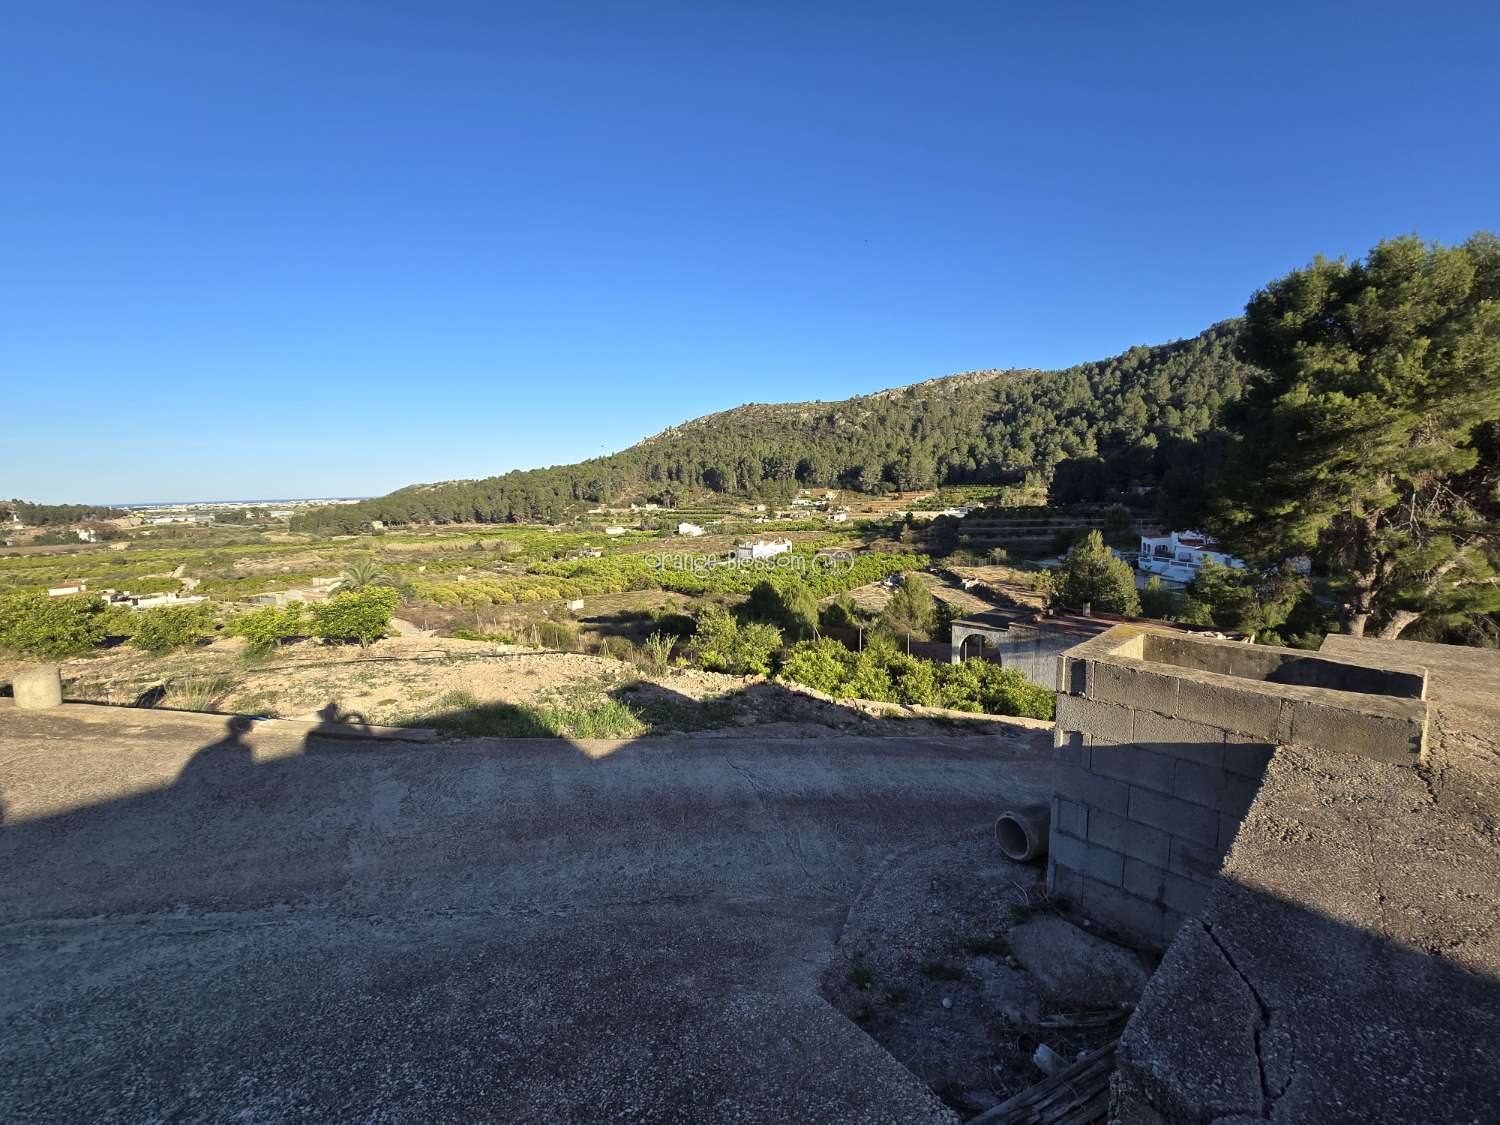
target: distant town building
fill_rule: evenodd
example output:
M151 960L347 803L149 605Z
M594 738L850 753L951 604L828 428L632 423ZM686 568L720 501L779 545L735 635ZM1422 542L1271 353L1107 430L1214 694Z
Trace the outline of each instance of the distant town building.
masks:
M624 535L626 532L626 528L619 526L605 527L605 534L614 537Z
M828 518L830 522L846 522L848 519L848 513L841 511L831 514Z
M777 540L762 540L748 541L738 544L735 549L735 561L742 562L765 559L789 552L792 548L792 543L784 538Z
M1187 530L1163 535L1141 536L1137 568L1144 573L1156 575L1168 581L1185 584L1191 582L1206 561L1235 569L1243 569L1246 565L1242 560L1213 549L1217 541L1199 531Z
M704 534L704 529L702 526L688 522L682 522L677 524L677 534L685 536L700 536Z

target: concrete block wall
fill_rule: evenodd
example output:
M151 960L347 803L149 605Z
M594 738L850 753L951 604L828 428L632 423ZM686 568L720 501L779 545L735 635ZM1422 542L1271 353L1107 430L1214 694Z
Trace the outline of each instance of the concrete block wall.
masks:
M1420 757L1426 730L1425 675L1420 669L1365 669L1346 661L1318 659L1298 651L1215 640L1133 626L1119 626L1059 657L1055 747L1057 763L1048 866L1048 889L1097 920L1150 947L1165 948L1184 919L1199 913L1278 744L1294 742L1414 764ZM1335 689L1315 686L1320 679L1341 685ZM1360 688L1405 693L1392 697Z

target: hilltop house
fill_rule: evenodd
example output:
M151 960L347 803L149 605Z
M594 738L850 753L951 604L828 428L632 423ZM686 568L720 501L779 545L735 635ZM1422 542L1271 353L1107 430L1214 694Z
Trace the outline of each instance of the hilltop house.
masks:
M1156 575L1168 581L1185 584L1191 582L1203 564L1208 561L1234 569L1243 569L1246 564L1240 559L1213 549L1216 543L1214 539L1200 532L1189 530L1162 535L1143 535L1140 540L1140 550L1137 566L1143 573Z

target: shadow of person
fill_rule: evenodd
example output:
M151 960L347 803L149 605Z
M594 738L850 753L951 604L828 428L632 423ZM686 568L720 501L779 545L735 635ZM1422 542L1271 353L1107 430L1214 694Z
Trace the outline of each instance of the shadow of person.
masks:
M322 740L321 749L325 750L341 748L346 749L353 745L357 748L359 733L369 731L370 725L366 716L357 711L343 709L336 701L331 701L316 712L320 722L308 732L304 740L304 752L315 752L315 741ZM358 740L353 743L346 742L340 747L338 740L352 739Z
M253 749L243 738L253 729L254 722L249 716L235 715L227 720L225 737L196 751L180 772L174 784L177 788L204 788L223 791L230 790L244 782L254 770Z

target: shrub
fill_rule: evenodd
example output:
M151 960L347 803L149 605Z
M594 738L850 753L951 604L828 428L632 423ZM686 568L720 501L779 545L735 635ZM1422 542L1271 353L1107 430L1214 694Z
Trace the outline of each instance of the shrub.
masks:
M623 661L634 661L636 654L636 649L633 643L626 637L614 635L603 638L600 645L602 655Z
M839 695L845 683L852 673L856 659L855 654L836 641L827 638L815 641L805 641L793 646L782 665L781 676L830 695Z
M932 705L937 701L937 678L936 665L930 661L902 655L897 655L888 666L896 700L901 703L911 705Z
M197 644L213 634L215 626L211 608L206 602L185 606L160 606L138 612L131 644L153 655L161 655Z
M532 623L532 638L536 647L567 652L576 651L579 639L577 627L568 623L544 619Z
M371 586L362 590L338 593L313 610L313 633L328 642L358 642L363 648L388 633L399 597L393 588L382 586Z
M270 651L282 643L293 638L308 635L311 629L311 623L305 606L300 602L292 602L284 608L269 606L240 615L229 622L226 632L246 638L252 651L262 653Z
M14 593L0 597L0 647L20 654L50 659L59 659L87 652L100 644L106 635L106 609L102 600L89 594L52 598L43 593Z
M106 607L102 616L104 635L109 638L128 638L134 635L138 622L138 614L127 604L114 604Z
M853 672L840 691L841 696L885 702L895 702L894 687L883 660L868 649L863 653L859 654Z
M776 651L781 648L782 638L780 631L773 626L758 621L742 625L728 612L718 606L708 606L700 616L692 646L700 663L707 670L743 675L768 674Z
M942 706L957 710L1043 719L1053 719L1055 703L1054 695L1051 690L1032 683L1017 669L1003 667L985 660L973 659L958 665L941 666L938 673L939 682L938 699Z
M641 646L638 656L639 663L650 672L661 672L667 667L677 640L675 636L662 632L655 632Z

